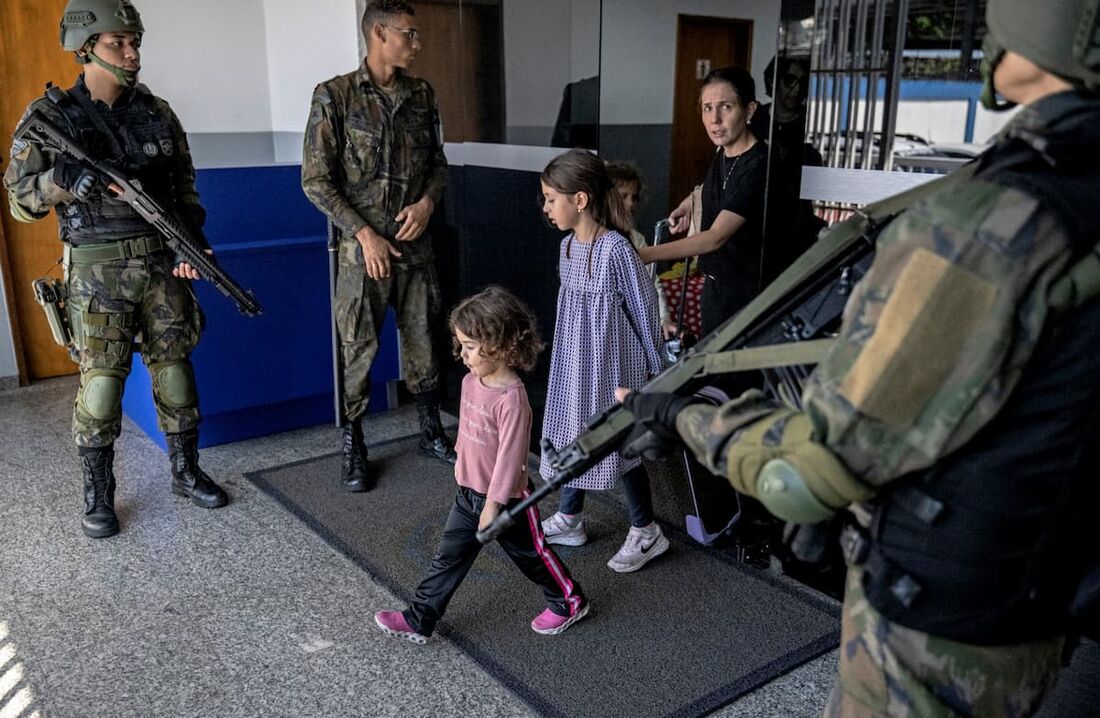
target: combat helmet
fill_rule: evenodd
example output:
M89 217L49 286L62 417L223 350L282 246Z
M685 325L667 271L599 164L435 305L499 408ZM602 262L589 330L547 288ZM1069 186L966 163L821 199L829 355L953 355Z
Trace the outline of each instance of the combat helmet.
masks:
M1100 91L1100 0L1052 0L1038 5L1032 0L989 0L986 9L987 35L983 44L985 87L982 100L987 107L998 109L993 96L992 77L994 69L1006 50L1011 50L1046 70L1090 91Z
M65 50L74 52L82 49L93 36L106 32L130 32L142 34L144 29L139 13L129 0L69 0L65 8L60 24L60 42Z

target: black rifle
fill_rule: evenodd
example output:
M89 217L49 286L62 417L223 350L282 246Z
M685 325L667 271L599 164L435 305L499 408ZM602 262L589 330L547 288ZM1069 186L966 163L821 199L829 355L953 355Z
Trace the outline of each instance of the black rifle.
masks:
M339 267L338 257L339 245L339 230L330 219L327 223L327 245L330 297L331 342L333 359L334 413L334 420L337 427L343 427L345 423L343 404L343 374L341 342L336 321L336 295Z
M838 325L849 294L871 265L877 235L901 210L974 174L974 162L949 176L919 186L869 206L824 234L816 243L749 304L688 351L675 363L639 391L691 395L711 377L739 372L767 370L769 393L790 402L791 381L808 375L808 369L822 358L833 341L829 336ZM542 446L555 472L551 479L507 511L503 511L491 525L476 535L485 544L505 530L534 503L581 475L618 448L630 434L636 421L632 413L620 404L592 417L583 433L560 451L544 439Z
M16 129L15 138L27 140L64 154L85 164L98 173L104 184L114 184L122 191L116 196L127 203L144 219L164 236L169 246L180 260L188 263L198 271L201 277L213 284L221 293L233 301L241 312L249 316L258 316L263 310L250 290L245 290L224 270L212 256L206 253L183 226L155 200L144 191L139 180L129 178L107 163L94 157L36 110Z

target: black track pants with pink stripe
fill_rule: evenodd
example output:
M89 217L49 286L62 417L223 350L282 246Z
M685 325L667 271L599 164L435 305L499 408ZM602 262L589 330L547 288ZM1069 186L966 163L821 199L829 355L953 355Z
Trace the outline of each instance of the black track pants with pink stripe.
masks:
M482 548L476 537L479 520L486 496L460 486L448 516L441 539L427 574L418 586L413 600L403 614L410 627L422 635L431 635L455 592L468 572ZM548 607L555 613L564 616L574 615L583 606L585 599L563 563L546 543L537 507L533 506L513 526L499 536L498 541L505 552L528 579L542 587ZM514 499L509 506L521 500Z

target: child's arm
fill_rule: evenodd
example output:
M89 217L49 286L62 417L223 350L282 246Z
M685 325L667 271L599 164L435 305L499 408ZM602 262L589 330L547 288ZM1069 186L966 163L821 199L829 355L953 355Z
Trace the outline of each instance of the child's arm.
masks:
M518 391L509 391L503 400L496 406L495 415L498 433L497 455L494 464L493 472L487 492L487 503L494 502L501 505L506 505L512 497L521 494L528 484L527 464L530 448L531 411L521 387Z
M480 514L478 527L478 531L483 531L492 524L499 514L502 505L491 499L486 499L484 506Z

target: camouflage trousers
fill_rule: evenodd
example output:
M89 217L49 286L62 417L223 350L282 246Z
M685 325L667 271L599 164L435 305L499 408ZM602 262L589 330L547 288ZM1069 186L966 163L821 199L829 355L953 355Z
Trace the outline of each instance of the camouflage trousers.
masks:
M369 373L380 346L379 339L388 305L394 308L400 338L402 375L410 391L416 393L432 391L439 387L439 365L432 346L433 327L439 316L441 301L438 281L434 264L401 265L393 263L390 277L375 281L366 274L364 265L341 261L338 266L334 310L341 342L343 378L343 404L346 418L355 419L366 413L370 395L371 383Z
M167 433L179 433L196 427L201 419L189 356L198 342L205 321L187 280L172 276L172 255L161 252L146 257L98 262L71 262L67 268L68 297L66 306L79 359L81 382L74 404L72 427L75 443L82 447L108 447L121 434L121 388L130 372L134 339L140 336L142 357L153 378L152 390L160 429ZM159 379L172 376L170 383Z
M886 620L866 599L861 585L862 569L849 567L843 610L839 674L824 715L831 718L900 717L994 716L1007 718L1032 715L1059 674L1063 638L1021 645L983 646L960 643L912 630Z

